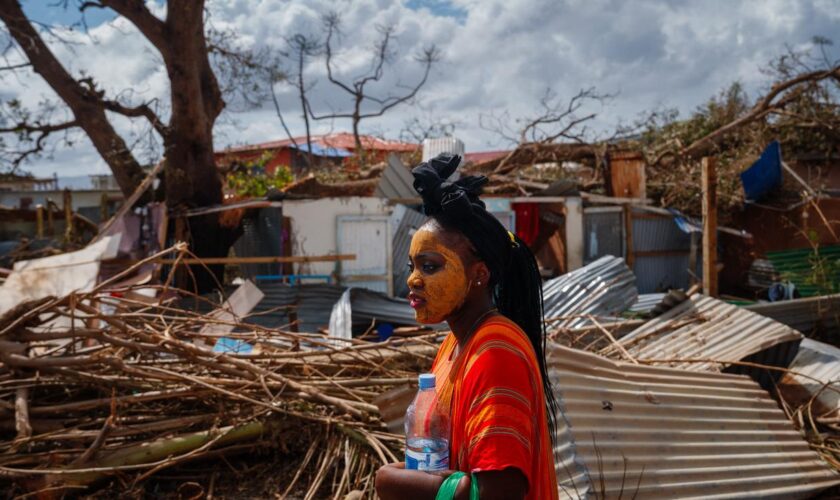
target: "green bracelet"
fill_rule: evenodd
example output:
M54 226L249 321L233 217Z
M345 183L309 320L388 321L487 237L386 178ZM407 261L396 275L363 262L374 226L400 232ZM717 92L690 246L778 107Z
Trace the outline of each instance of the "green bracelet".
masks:
M466 474L460 471L457 471L444 480L436 496L435 500L453 500L456 492L457 486L460 481ZM479 494L477 482L471 479L470 484L470 500L479 500Z

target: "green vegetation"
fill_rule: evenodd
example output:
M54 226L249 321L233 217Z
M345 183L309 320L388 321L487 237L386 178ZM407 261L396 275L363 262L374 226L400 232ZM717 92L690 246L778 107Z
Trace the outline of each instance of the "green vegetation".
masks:
M234 166L227 177L227 185L237 196L245 198L266 196L271 189L281 189L294 181L294 176L288 166L277 166L273 173L266 173L265 166L273 157L273 153L267 152L258 159L252 162Z

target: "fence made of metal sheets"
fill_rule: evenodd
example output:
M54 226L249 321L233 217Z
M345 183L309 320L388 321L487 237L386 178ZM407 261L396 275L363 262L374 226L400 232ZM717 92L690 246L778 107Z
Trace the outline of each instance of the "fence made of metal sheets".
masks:
M690 266L691 236L680 229L672 216L656 214L635 207L632 211L633 218L632 232L633 270L637 277L637 285L640 293L664 292L670 289L688 289L691 283ZM700 276L701 258L698 254L695 268L691 271ZM700 238L699 234L694 238Z
M696 372L615 362L590 353L552 345L548 359L549 373L561 411L556 454L556 468L561 498L705 498L806 498L840 482L840 478L809 447L774 401L753 381L742 375Z

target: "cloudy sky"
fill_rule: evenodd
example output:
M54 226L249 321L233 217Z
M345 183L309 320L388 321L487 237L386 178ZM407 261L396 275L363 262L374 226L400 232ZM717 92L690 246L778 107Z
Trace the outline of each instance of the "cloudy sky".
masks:
M740 81L754 97L768 84L761 67L788 47L805 48L814 36L832 37L840 27L840 0L672 1L636 0L359 0L348 1L300 0L209 0L213 26L238 33L242 46L267 49L278 55L288 49L287 39L297 33L318 36L321 32L320 16L330 10L341 13L343 29L336 56L340 76L351 77L368 70L370 49L379 35L375 26L394 25L396 35L393 58L382 83L371 91L379 96L416 81L422 70L414 58L423 47L438 45L443 56L414 104L397 107L381 118L363 122L364 131L396 139L405 123L413 118L454 123L469 152L509 146L498 135L481 127L480 116L507 114L511 120L533 114L547 87L563 98L590 87L615 96L609 101L580 111L599 113L593 131L608 131L618 123L630 123L648 109L675 107L684 115L734 81ZM120 95L129 102L159 98L164 115L169 86L158 56L128 22L104 10L86 15L87 30L59 31L72 45L53 44L58 55L69 71L93 75L110 95ZM249 107L233 102L216 128L216 147L266 141L285 137L270 100L260 107ZM108 171L85 138L79 137L70 148L58 149L51 157L33 160L24 167L35 174L66 176ZM315 112L348 110L349 97L323 79L323 59L313 58L307 70ZM29 107L56 97L35 75L24 73L0 80L0 99L17 98ZM34 21L67 27L81 20L78 11L51 7L47 0L27 0L23 4ZM293 87L279 82L275 88L289 126L296 135L304 132ZM142 124L116 119L117 127L143 147ZM316 132L350 130L348 121L316 121ZM840 39L830 49L832 58L840 60ZM166 9L158 2L149 3L160 17Z

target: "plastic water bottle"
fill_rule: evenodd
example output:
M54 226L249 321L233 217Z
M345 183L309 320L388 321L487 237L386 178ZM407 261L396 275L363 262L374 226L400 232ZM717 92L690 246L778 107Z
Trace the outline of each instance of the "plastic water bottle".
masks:
M411 404L407 409L405 421L406 439L406 469L413 469L427 471L440 471L449 469L449 438L450 434L449 417L438 408L435 392L435 375L428 373L419 376L419 391Z

